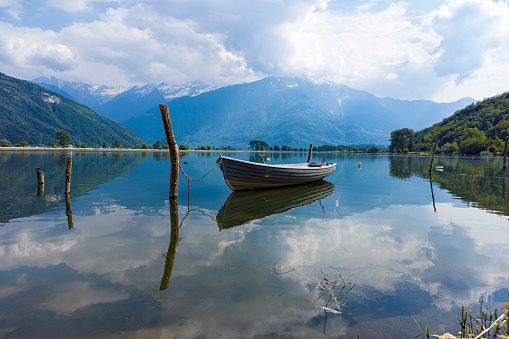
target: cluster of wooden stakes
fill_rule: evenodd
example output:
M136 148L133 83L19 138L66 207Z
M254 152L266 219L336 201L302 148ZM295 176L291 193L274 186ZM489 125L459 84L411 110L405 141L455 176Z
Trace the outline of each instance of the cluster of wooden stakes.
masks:
M68 155L65 176L65 191L66 213L68 221L68 225L69 229L73 229L73 222L71 206L70 190L71 184L72 162L72 157ZM45 185L44 174L40 168L36 168L37 179L38 181L37 197L41 197L44 193L44 183Z

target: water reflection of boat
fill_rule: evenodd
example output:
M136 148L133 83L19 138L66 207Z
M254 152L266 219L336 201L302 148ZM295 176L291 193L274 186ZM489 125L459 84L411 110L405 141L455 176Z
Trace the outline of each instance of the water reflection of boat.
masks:
M230 228L247 223L256 219L261 219L271 215L287 212L292 209L310 204L314 202L325 198L334 193L335 189L334 185L328 181L320 180L318 181L301 185L291 186L277 189L250 191L232 192L217 214L216 219L220 230Z
M336 163L311 163L289 164L272 165L252 162L221 156L217 161L220 166L226 183L233 191L250 190L265 188L281 187L306 183L323 179L334 171L336 167Z

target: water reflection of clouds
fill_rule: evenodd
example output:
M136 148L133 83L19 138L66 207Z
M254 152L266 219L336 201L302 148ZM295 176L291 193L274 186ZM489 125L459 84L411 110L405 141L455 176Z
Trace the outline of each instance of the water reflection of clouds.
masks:
M9 226L2 228L2 236L0 240L0 271L11 270L24 266L45 267L63 263L81 273L92 273L107 276L112 282L136 286L143 289L152 284L156 287L164 260L161 255L167 252L170 229L170 221L167 210L152 211L152 215L145 215L121 206L110 206L109 213L93 213L86 215L74 214L74 229L69 231L66 226L66 216L62 213L49 220L36 217L18 219L16 229ZM216 224L206 217L190 217L186 222L194 227L182 226L181 235L184 239L179 247L179 251L186 261L193 261L193 265L184 265L173 274L184 274L193 267L209 266L215 257L220 257L226 248L244 240L244 231L237 230L219 234ZM153 273L141 277L131 272L144 267L153 269ZM182 208L179 214L183 215L186 209Z
M265 243L276 259L292 265L324 265L339 268L353 279L381 290L393 290L395 282L408 275L432 294L441 294L440 299L450 299L458 302L457 298L463 296L466 302L475 300L479 297L468 296L468 290L481 286L492 293L508 276L500 272L509 272L508 246L504 241L509 235L500 233L508 229L499 225L508 223L505 218L478 210L459 208L446 204L438 204L439 213L430 214L430 206L405 206L397 205L384 209L377 209L339 219L310 219L296 227L292 218L284 218L290 224L262 230L279 242L272 245L270 240ZM49 232L54 222L34 221L37 227L31 228L32 219L27 218L24 231L15 230L10 237L6 226L0 245L0 268L4 270L26 265L42 267L64 263L80 272L107 275L115 282L133 284L133 280L125 281L125 272L157 264L169 241L169 219L139 215L123 208L117 208L114 212L98 217L92 215L75 219L75 229L71 232L80 232L79 237L66 231ZM193 267L214 265L214 260L220 260L227 248L245 243L247 233L258 230L255 222L242 227L218 233L208 218L196 217L186 221L192 223L209 223L204 227L183 227L180 234L185 240L180 244L178 255L193 263ZM452 270L460 268L467 281L463 282L447 275ZM173 277L183 274L192 274L177 263ZM98 258L97 253L104 253L104 261Z
M471 208L463 208L449 204L437 204L437 213L429 206L395 205L346 216L342 219L322 218L307 218L299 213L282 215L219 232L214 221L200 213L191 215L180 230L181 237L169 289L162 293L158 289L164 266L162 254L166 253L170 236L170 221L167 210L154 210L148 215L120 206L110 206L107 213L75 214L74 230L67 230L64 210L48 219L37 217L18 219L15 228L10 225L3 227L0 242L0 271L13 270L26 266L45 267L64 264L80 274L94 274L97 279L121 285L121 290L108 284L99 287L90 281L62 282L38 307L61 314L100 303L114 303L131 297L132 293L122 292L123 288L136 289L150 295L162 305L162 317L170 318L175 314L182 314L200 326L161 327L150 332L189 333L210 336L242 333L246 336L264 334L266 330L291 336L312 337L318 333L305 326L300 328L294 324L310 322L322 313L313 301L316 296L308 294L311 282L294 273L275 278L270 272L270 266L275 260L297 267L304 266L318 272L321 266L332 267L357 282L356 303L373 298L372 289L391 294L407 282L434 296L434 304L447 311L462 302L469 303L476 302L481 294L488 295L504 286L509 286L508 247L509 232L506 218ZM25 291L37 282L26 280L22 274L0 287L0 297L7 297ZM342 320L330 321L330 326L342 331L349 325ZM252 310L267 310L260 320L253 319ZM198 305L194 298L207 295ZM179 211L181 218L187 210L181 207ZM293 298L280 298L290 293ZM457 269L458 277L451 276ZM249 290L249 297L242 296Z
M392 291L400 280L412 281L436 297L436 305L447 310L463 302L469 304L478 301L481 295L490 295L502 286L509 286L509 265L508 248L509 231L505 218L476 209L455 207L450 204L437 204L437 214L428 206L410 206L394 205L384 209L374 209L360 214L356 214L340 219L319 220L311 219L306 221L306 228L293 230L287 229L283 230L280 238L285 239L287 248L291 250L287 257L290 264L295 265L300 264L311 265L321 264L337 268L359 284L372 286L382 291Z
M200 215L189 218L181 229L182 240L177 253L177 258L169 290L161 293L158 289L164 263L161 254L167 248L169 239L169 218L136 215L134 211L118 208L115 212L99 217L94 214L75 218L75 227L71 232L60 225L65 222L65 215L61 214L56 220L47 221L30 218L20 220L19 229L3 228L3 236L0 241L0 247L4 249L0 263L0 270L22 271L27 266L42 267L49 275L61 263L73 269L71 281L63 277L61 281L54 283L32 307L62 315L73 315L75 310L82 310L98 304L115 304L132 296L123 289L143 291L153 296L163 307L161 318L174 319L175 314L181 314L195 325L160 327L133 333L158 333L166 329L173 335L177 333L193 333L213 338L214 334L233 337L241 333L248 336L262 335L268 331L285 334L296 337L311 337L317 334L306 326L306 320L321 314L319 307L302 309L301 298L303 294L313 306L312 297L301 291L294 304L278 295L282 291L276 288L267 290L267 277L271 276L269 265L261 270L239 268L241 264L252 266L259 261L250 261L251 251L244 249L250 241L245 238L259 227L254 224L218 233L217 226L208 218ZM23 274L10 281L4 280L0 295L6 297L18 294L29 289L45 289L33 276L26 282ZM254 317L253 310L267 309L271 310L261 318ZM246 275L250 276L246 286L239 285ZM9 250L14 246L19 246L26 251ZM228 259L233 253L238 253L237 259ZM212 272L205 272L204 267L210 267ZM111 283L121 283L121 289ZM293 324L303 322L302 328ZM245 298L246 289L251 297ZM204 294L208 297L197 302Z
M7 297L26 291L30 288L30 286L26 279L26 273L25 273L18 276L10 282L8 283L3 283L0 287L0 300Z
M104 303L111 303L127 299L131 296L126 293L122 293L117 291L100 289L94 288L90 282L71 282L60 284L58 287L46 300L39 305L40 309L43 309L53 311L58 315L70 315L75 311L93 305Z

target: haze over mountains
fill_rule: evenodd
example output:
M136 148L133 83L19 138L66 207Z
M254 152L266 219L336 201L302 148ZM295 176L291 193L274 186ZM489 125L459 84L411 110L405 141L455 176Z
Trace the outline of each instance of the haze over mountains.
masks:
M172 122L177 142L195 147L200 145L246 147L249 141L254 139L266 141L270 145L288 145L294 147L306 147L311 143L316 145L329 144L389 145L390 131L400 128L410 128L417 131L438 122L475 101L471 98L465 98L452 103L437 103L427 100L417 100L409 101L376 97L366 92L353 89L346 86L332 83L316 84L308 80L301 79L269 77L255 82L221 88L210 84L192 83L176 86L163 84L142 86L125 89L65 82L52 78L39 78L34 81L42 85L59 90L77 101L88 105L101 115L121 123L133 131L142 139L150 143L164 138L158 103L168 103Z

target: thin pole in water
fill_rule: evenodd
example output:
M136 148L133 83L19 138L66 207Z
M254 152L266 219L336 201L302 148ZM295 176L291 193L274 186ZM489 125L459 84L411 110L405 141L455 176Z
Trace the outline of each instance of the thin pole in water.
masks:
M434 146L431 160L429 169L429 173L431 173L433 164L433 161L434 157L437 144L438 140L439 132L437 132L436 138Z

